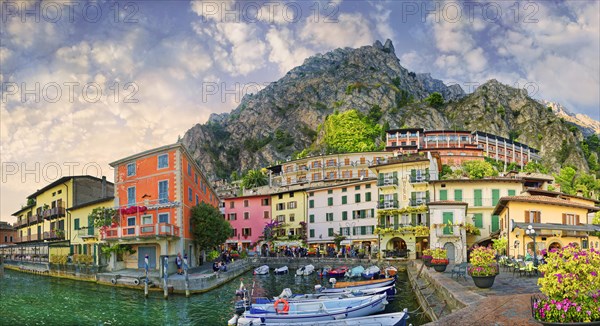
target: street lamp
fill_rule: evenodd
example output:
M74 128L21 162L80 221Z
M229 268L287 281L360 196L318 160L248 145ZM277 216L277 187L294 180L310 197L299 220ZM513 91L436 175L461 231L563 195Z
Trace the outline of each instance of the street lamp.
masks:
M534 255L533 260L534 266L537 267L536 245L536 232L532 225L528 225L527 229L525 231L526 235L533 239L533 248L534 246L533 253Z

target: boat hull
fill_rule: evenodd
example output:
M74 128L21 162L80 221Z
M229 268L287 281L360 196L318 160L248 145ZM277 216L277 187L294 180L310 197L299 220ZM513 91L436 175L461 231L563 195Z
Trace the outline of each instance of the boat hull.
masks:
M398 313L393 313L378 315L337 320L299 322L294 324L294 326L353 326L357 325L366 326L405 326L408 318L408 314L404 312L396 312ZM286 323L268 323L270 324L263 323L259 320L251 320L244 318L237 319L237 326L247 326L251 325L255 326L259 325L282 326L290 326Z

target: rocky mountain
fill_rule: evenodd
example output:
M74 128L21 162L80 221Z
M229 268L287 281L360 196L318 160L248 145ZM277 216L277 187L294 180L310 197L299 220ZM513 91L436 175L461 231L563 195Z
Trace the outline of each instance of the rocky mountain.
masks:
M473 94L466 95L459 85L448 86L426 74L417 74L402 67L391 42L387 40L384 45L378 41L372 45L355 49L345 48L307 58L302 65L291 70L282 78L255 94L245 96L240 105L229 114L213 115L205 125L197 124L185 133L183 141L194 157L213 177L226 178L234 171L241 172L288 159L313 143L317 137L319 125L332 113L355 109L365 114L374 109L382 113L378 123L396 127L420 127L428 129L455 128L484 131L512 138L540 149L546 161L554 166L565 162L564 153L568 149L568 162L587 171L587 166L578 145L582 133L568 131L568 126L543 105L528 97L525 91L512 88L492 80L480 86ZM442 94L446 102L441 108L433 108L424 101L433 91ZM559 160L557 151L564 148Z
M571 112L566 108L559 103L543 100L538 101L547 108L551 108L554 113L558 116L575 125L580 129L585 136L589 136L593 134L600 134L600 121L595 120L588 116L583 114L575 114Z

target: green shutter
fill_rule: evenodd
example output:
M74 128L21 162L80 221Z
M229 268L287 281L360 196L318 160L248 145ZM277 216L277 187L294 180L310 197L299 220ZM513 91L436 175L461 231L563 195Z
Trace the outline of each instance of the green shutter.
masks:
M94 235L94 219L90 217L88 217L88 235Z
M97 244L94 244L93 247L93 260L94 264L97 264L96 258L97 254Z
M352 235L356 235L356 228L352 228Z
M366 226L361 226L360 229L360 233L361 235L365 235L366 233Z
M310 223L314 223L314 214L310 214L309 217L309 221Z
M493 215L492 218L492 232L499 230L499 216L497 215Z
M347 204L347 196L342 196L342 204Z
M398 193L394 193L394 205L397 205L398 203Z
M413 181L413 183L416 179L416 169L411 169L411 181Z
M74 219L74 228L75 230L79 230L80 228L79 218L75 218L77 219Z
M439 194L440 196L439 200L447 200L447 190L443 189L445 190L440 190Z
M379 173L378 176L378 185L381 186L383 185L384 175L383 173Z
M382 227L389 227L385 225L385 217L383 216L381 216L379 220L381 228Z
M500 197L500 193L499 189L492 189L492 205L495 206L496 206L498 202Z
M411 213L411 225L415 226L416 224L416 213Z
M462 201L462 190L460 189L455 189L454 192L454 200L457 201Z
M333 206L333 199L334 198L330 197L328 199L328 206Z
M342 214L342 220L347 220L347 211L343 211Z
M87 245L83 245L83 254L86 255L87 255Z
M73 255L74 253L74 245L70 245L70 255Z
M371 201L371 192L367 192L365 195L365 201L367 201L367 202Z
M399 225L399 217L398 215L394 215L394 229L398 229Z
M355 194L355 203L360 203L361 201L361 197L360 192L359 194Z
M316 237L315 236L314 230L315 231L314 229L310 229L310 237L312 238Z
M333 232L334 234L333 229L333 228L328 228L328 236L333 236Z
M508 190L508 196L514 196L516 195L516 191L514 190Z
M430 192L428 189L426 192L426 203L429 203L430 201Z
M416 192L411 192L411 199L413 204L416 203L416 196L417 198L416 194L417 196Z
M314 208L314 200L309 200L309 208Z
M474 216L474 223L475 227L479 228L483 228L483 214L481 213L475 213Z
M425 180L429 181L430 177L429 172L429 168L426 168L425 171L425 178L426 178Z
M375 217L374 210L375 209L371 209L371 217Z
M360 210L360 218L364 218L362 219L366 218L366 210Z
M478 207L482 206L482 190L480 189L475 189L474 192L474 206Z
M443 224L452 224L453 222L453 213L451 212L443 212ZM453 227L451 226L447 227L444 227L443 232L443 234L448 235L453 234Z

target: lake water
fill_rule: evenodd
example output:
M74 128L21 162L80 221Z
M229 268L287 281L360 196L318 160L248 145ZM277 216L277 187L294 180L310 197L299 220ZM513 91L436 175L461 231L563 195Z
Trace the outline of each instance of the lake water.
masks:
M271 297L280 294L284 287L289 287L295 293L312 293L316 284L326 284L314 274L306 277L295 277L294 274L255 276L250 271L217 289L205 294L194 295L189 298L179 295L170 296L168 300L163 299L163 292L151 292L149 298L144 298L143 291L119 288L87 282L69 280L5 270L4 277L0 278L0 325L203 325L226 325L233 314L234 293L242 280L249 289L254 282L254 295ZM386 312L395 312L407 308L411 311L418 311L417 299L412 292L405 273L399 273L397 287L399 296L386 307ZM420 325L429 321L422 314L413 313L409 321L414 325Z

